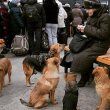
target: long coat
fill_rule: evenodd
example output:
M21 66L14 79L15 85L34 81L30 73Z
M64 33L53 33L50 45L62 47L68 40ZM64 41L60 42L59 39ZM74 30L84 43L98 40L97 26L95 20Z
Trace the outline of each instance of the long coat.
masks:
M75 7L76 8L72 9L72 14L73 12L74 19L72 23L73 26L76 26L82 24L83 14L81 8L80 10L80 5L77 3L76 2Z
M73 72L84 74L88 73L92 68L93 67L93 63L98 56L101 55L105 54L107 51L109 47L110 43L110 29L109 31L110 23L110 19L109 15L106 10L107 10L107 6L102 6L94 12L93 16L89 17L87 21L87 25L85 26L84 33L85 35L94 39L94 43L88 48L79 53L73 55L73 60L72 62L70 71ZM61 64L62 66L66 66L65 59L66 58L64 58Z

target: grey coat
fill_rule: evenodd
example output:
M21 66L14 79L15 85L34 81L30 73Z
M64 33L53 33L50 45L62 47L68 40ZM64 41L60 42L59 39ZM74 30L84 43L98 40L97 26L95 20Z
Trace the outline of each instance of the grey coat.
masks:
M75 54L73 54L73 58L71 57L73 60L72 62L70 71L73 72L84 74L85 72L85 74L89 72L93 67L93 63L97 57L97 56L102 55L106 53L109 47L110 43L110 29L109 31L110 23L110 19L109 15L106 10L107 10L107 6L102 6L94 12L93 16L89 17L87 21L87 24L85 28L84 33L85 35L94 39L94 43L88 48L79 53ZM64 63L65 59L64 58L61 64L62 66L66 66L66 63Z

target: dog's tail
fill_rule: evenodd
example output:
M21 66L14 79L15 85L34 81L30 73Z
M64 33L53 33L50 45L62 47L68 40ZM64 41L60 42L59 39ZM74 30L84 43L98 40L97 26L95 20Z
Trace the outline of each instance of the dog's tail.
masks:
M20 99L20 102L24 105L30 107L32 107L32 105L31 105L27 102L22 99Z

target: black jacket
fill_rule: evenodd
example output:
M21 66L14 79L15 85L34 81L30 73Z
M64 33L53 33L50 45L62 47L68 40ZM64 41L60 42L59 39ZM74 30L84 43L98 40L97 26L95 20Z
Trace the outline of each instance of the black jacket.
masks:
M53 3L48 0L45 2L44 2L43 6L46 13L46 23L57 24L58 24L58 16L59 10L58 6L56 2L54 3Z
M24 25L21 18L22 14L20 8L17 7L17 5L11 2L9 6L10 10L10 15L9 13L10 17L10 31L14 31L12 32L16 34L17 33L18 35L17 31L18 33L20 29L21 30L22 27L23 29Z
M27 25L27 27L41 27L39 28L45 27L46 21L46 17L44 9L42 5L37 3L37 0L27 0L27 4L24 5L23 12L23 17L22 15L23 19L24 23L25 21L25 25ZM27 22L26 13L26 9L28 5L36 5L36 7L38 11L38 13L40 17L39 18L39 22L35 22L31 23Z

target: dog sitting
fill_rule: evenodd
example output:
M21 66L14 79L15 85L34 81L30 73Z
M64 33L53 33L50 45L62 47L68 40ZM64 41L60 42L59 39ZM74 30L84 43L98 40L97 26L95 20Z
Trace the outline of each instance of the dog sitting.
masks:
M4 39L0 39L0 58L3 58L4 56L5 55L1 55L1 51L2 52L5 45L5 43Z
M108 71L107 67L98 67L94 69L92 73L93 75L94 73L94 78L96 86L96 90L100 98L100 101L99 106L96 107L96 110L105 110L107 106L107 102L108 103L110 104L110 80L107 74L107 69Z
M11 84L11 72L12 66L10 60L7 58L3 58L1 59L0 60L0 96L1 98L1 94L3 86L5 85L4 80L4 79L8 72L8 76L9 80L8 84Z
M65 94L63 100L63 110L77 110L76 106L77 108L78 96L78 88L76 80L76 74L70 73L69 74L65 75L67 74L64 75L65 82L66 80Z
M29 87L31 83L30 78L33 74L36 74L36 71L45 73L46 69L46 67L44 70L44 68L46 65L46 61L48 58L55 57L60 58L60 50L61 52L64 48L64 44L54 44L56 45L52 45L50 48L49 54L45 55L38 55L35 57L27 57L24 59L22 64L23 70L26 76L26 83L27 87Z
M59 80L59 76L58 67L60 63L60 59L56 57L54 57L52 58L47 59L47 63L46 61L47 65L47 71L45 71L45 73L42 77L38 82L32 91L30 95L30 98L28 103L21 99L20 98L21 103L27 106L32 106L36 109L38 109L44 107L48 105L47 100L50 95L50 99L53 104L57 104L58 103L54 98L54 96L55 90L58 84Z

